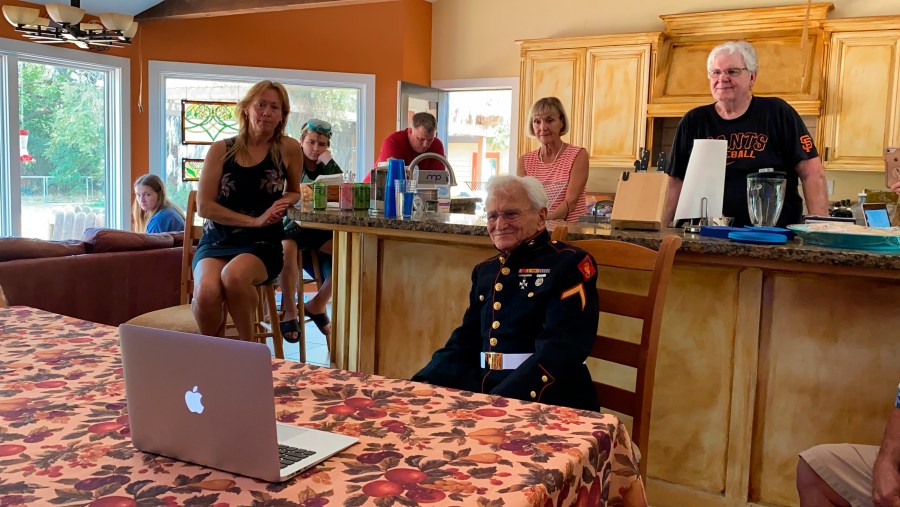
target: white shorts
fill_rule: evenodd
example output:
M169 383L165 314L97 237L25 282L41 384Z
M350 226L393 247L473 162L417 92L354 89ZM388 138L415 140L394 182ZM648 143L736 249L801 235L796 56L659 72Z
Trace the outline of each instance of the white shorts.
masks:
M850 444L823 444L808 449L800 453L800 457L836 492L854 507L872 507L873 468L879 448L877 446Z

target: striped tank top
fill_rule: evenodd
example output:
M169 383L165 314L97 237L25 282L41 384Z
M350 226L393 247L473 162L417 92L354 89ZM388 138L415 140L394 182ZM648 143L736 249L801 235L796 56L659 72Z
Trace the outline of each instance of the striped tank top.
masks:
M553 163L549 164L543 163L540 158L540 149L524 154L525 175L535 177L543 184L548 197L549 212L553 213L564 201L570 175L576 156L582 148L567 143L566 146ZM585 192L583 190L575 206L570 209L566 217L566 221L575 221L586 212Z

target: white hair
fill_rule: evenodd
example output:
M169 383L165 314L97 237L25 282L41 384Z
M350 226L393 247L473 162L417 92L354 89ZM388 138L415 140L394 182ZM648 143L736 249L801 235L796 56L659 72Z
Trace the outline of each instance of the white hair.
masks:
M525 191L534 209L548 208L548 199L542 183L532 176L527 176L521 177L514 175L498 175L492 177L487 183L487 196L485 202L485 207L489 203L494 195L499 193L510 195L517 190L521 189Z
M721 53L731 54L738 52L743 58L746 67L749 72L754 73L758 72L758 63L755 49L748 41L730 41L714 47L708 56L707 65L707 70L711 69L715 58Z

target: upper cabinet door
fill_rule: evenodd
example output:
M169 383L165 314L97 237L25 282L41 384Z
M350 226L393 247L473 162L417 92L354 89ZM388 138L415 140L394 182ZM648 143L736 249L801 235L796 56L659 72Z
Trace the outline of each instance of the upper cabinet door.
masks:
M586 66L586 99L584 105L584 120L583 143L589 155L591 167L629 167L639 155L638 150L645 145L647 108L650 74L651 44L591 48L587 51Z
M523 121L519 136L519 154L534 150L540 146L536 138L528 136L528 125L531 120L530 111L534 102L542 97L555 96L560 100L569 117L569 132L561 138L564 142L580 145L582 141L582 129L581 106L584 96L584 75L585 49L581 48L566 49L527 50L523 52L522 87L519 110L523 113L519 116Z
M866 171L883 171L883 151L887 146L900 146L900 63L900 30L840 32L833 33L828 67L824 121L823 146L819 147L827 169Z

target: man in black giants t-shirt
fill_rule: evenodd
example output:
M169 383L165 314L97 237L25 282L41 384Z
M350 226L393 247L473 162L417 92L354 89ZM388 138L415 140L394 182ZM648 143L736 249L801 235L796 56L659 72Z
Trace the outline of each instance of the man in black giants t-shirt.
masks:
M811 137L797 112L780 98L753 97L751 90L756 80L758 69L755 50L749 43L742 41L723 44L713 49L707 61L711 91L716 103L693 109L684 116L678 126L667 172L670 176L665 219L668 223L673 219L692 148L695 139L722 139L728 141L723 208L724 216L735 217L734 226L750 225L746 194L746 176L764 167L787 173L787 187L784 205L778 222L780 226L799 222L802 214L802 201L798 191L798 181L802 181L809 214L826 215L828 207L827 190L823 168Z

